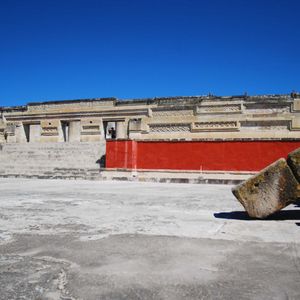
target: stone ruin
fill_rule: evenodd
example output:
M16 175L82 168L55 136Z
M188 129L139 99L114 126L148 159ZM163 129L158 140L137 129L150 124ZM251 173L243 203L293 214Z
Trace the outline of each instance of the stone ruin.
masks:
M124 100L113 98L99 98L31 103L22 106L0 107L0 177L72 178L81 179L99 179L99 167L97 163L106 155L107 145L111 143L119 144L129 141L145 143L166 142L167 145L188 143L199 144L201 148L203 142L235 142L247 144L254 142L258 144L275 142L283 145L294 144L284 155L300 146L300 94L293 93L289 95L260 95L256 96L242 95L221 97L212 95L202 96L182 96ZM256 172L277 158L272 158L265 164L250 170L247 165L240 171L251 172ZM189 169L198 172L205 170L205 162L198 162ZM229 160L226 169L214 168L213 171L238 171ZM116 131L116 138L112 142L109 133L112 126ZM249 155L256 156L255 150L248 149ZM180 152L175 158L178 162L183 159ZM227 155L215 155L220 161ZM172 151L168 147L165 151L167 157ZM153 153L162 152L157 147ZM232 149L232 154L239 158ZM247 161L252 161L248 156ZM148 156L145 160L150 161ZM128 162L133 158L129 157Z
M299 148L289 154L287 160L283 158L276 161L251 178L233 188L232 191L235 196L245 209L250 217L262 219L267 217L282 209L292 203L297 201L300 197L300 148Z
M147 140L158 140L233 139L299 139L300 123L300 95L295 93L290 95L272 95L250 96L246 95L225 97L213 96L191 96L124 100L113 98L102 98L56 101L29 103L23 106L0 107L0 143L15 143L19 144L30 143L99 142L109 138L108 133L111 127L116 128L116 139ZM6 138L4 139L3 127L6 131Z

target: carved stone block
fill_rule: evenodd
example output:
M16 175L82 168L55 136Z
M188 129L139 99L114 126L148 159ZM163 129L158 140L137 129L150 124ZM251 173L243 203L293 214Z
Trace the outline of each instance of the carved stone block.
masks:
M141 132L142 130L142 120L140 119L133 119L129 121L129 131L132 132Z
M92 118L90 119L82 119L81 122L81 135L99 135L101 134L100 127L100 120L98 119Z
M197 122L193 124L192 129L193 132L204 131L233 131L239 130L239 123L236 121L209 121L205 122Z
M108 100L101 100L97 101L93 100L89 101L90 100L83 100L71 102L53 102L36 104L32 104L32 103L28 105L28 112L34 112L32 113L41 112L60 112L81 111L102 109L104 107L113 107L114 105L115 100L111 99L106 99Z
M50 127L43 127L42 130L41 135L44 136L58 136L59 134L58 130L56 129L58 128Z
M152 109L152 116L155 117L178 117L193 116L194 114L193 110L189 109Z
M41 136L58 136L59 134L60 121L58 120L42 120L41 123Z
M204 105L197 107L196 113L199 114L225 114L242 113L242 105L240 104L235 104L227 105L229 104L225 105Z
M8 136L15 136L15 131L16 127L15 123L7 123L6 130Z
M244 207L250 216L256 218L264 218L278 211L293 202L296 201L299 195L299 184L295 178L285 159L282 158L270 165L259 173L232 189L233 194Z
M190 132L190 124L173 123L171 124L149 124L150 132L151 133L165 133L184 132Z
M300 148L297 149L293 151L294 152L289 153L288 157L287 162L292 171L293 171L294 175L300 184Z

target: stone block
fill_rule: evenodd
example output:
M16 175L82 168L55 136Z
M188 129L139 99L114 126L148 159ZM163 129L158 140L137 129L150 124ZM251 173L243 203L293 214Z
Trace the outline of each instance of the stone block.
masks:
M300 99L294 99L293 107L293 111L300 111Z
M29 140L31 142L40 142L41 131L41 127L40 124L30 124L30 128L29 135L30 135Z
M81 119L81 124L80 141L83 142L93 142L100 141L101 139L101 120L96 118L85 118Z
M287 162L289 166L293 172L295 177L298 181L300 184L300 148L297 149L293 151L294 152L289 153L288 157Z
M293 118L291 121L290 129L293 130L298 130L296 131L300 130L300 117L295 117L297 118Z
M129 129L130 133L135 132L141 132L142 130L142 119L140 118L138 119L133 119L129 121Z
M4 143L5 142L4 129L3 131L0 127L0 143Z
M232 189L233 194L244 207L250 217L259 218L264 218L280 210L295 201L296 201L299 195L299 184L295 178L285 159L282 158L276 161L264 169L259 173Z
M69 126L69 142L80 142L80 139L81 125L80 121L70 121Z

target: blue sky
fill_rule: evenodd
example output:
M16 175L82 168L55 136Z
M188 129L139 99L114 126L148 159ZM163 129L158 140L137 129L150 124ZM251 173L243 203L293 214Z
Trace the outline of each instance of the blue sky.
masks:
M25 104L26 102L101 97L137 98L184 95L202 95L210 93L217 95L260 94L284 94L300 90L300 0L262 0L258 1L216 0L199 1L193 0L61 0L0 0L0 106Z

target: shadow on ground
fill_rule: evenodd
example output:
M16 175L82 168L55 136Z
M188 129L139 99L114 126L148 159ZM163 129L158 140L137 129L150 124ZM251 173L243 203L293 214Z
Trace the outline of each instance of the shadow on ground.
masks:
M106 155L102 155L101 158L96 161L97 165L98 163L99 165L100 170L106 167Z
M255 219L250 218L247 212L241 211L233 211L231 212L226 212L214 213L215 218L227 219L244 220L248 220L250 221Z
M233 211L231 212L226 212L214 213L215 218L227 219L244 220L249 221L260 220L258 219L252 218L244 211ZM300 220L300 210L284 210L276 213L272 215L265 219L264 220L264 221L269 220ZM299 226L300 224L300 223L295 223Z

